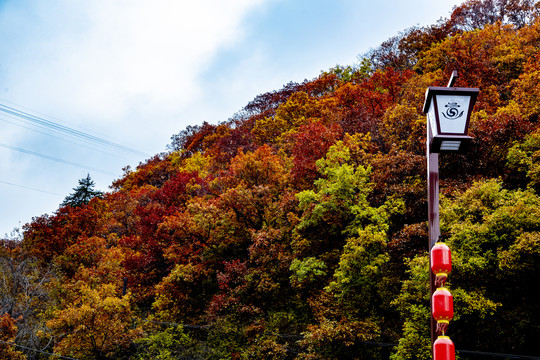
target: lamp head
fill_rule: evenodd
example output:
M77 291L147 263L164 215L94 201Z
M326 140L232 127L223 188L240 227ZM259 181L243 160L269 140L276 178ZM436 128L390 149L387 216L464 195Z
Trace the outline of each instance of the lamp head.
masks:
M467 135L470 117L479 92L479 88L458 88L436 87L429 87L426 92L423 112L427 114L429 131L428 138L430 153L463 151L472 138Z

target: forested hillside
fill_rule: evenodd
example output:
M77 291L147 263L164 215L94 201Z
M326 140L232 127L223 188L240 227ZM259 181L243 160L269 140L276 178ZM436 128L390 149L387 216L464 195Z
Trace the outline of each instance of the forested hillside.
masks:
M474 140L467 154L441 155L441 230L453 253L453 270L448 280L454 296L455 316L448 330L462 359L488 359L484 352L539 356L540 293L534 279L540 271L540 33L539 5L533 0L484 1L469 0L432 26L409 28L359 58L359 64L338 66L309 81L294 83L256 97L230 119L190 126L173 136L169 151L147 160L114 182L109 192L94 197L88 202L67 202L53 214L37 217L24 226L20 239L4 239L0 248L0 359L47 359L51 353L77 359L389 359L430 359L426 160L425 153L426 119L422 111L427 86L445 86L453 69L460 73L456 86L481 88L468 131Z

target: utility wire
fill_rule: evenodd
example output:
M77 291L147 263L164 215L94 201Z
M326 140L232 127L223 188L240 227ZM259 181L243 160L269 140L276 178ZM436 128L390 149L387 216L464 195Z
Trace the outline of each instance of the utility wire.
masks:
M83 147L90 150L94 151L98 151L105 154L114 154L114 156L122 159L129 160L126 154L120 155L117 151L116 153L109 151L105 151L102 149L85 145L79 142L71 141L65 138L48 133L44 131L41 131L37 129L14 122L0 116L0 120L10 124L18 126L31 131L59 140L68 143Z
M60 358L61 359L74 360L78 360L78 359L66 356L56 354L47 352L40 350L28 347L14 343L8 342L1 340L0 339L0 343L4 343L5 344L10 345L28 350L29 350L40 353L49 355Z
M460 350L456 349L456 353L468 354L481 355L501 358L512 359L535 360L540 360L540 356L533 356L512 354L508 354L488 352L477 351L467 350ZM189 329L201 329L206 330L212 327L211 325L189 325L170 322L142 319L143 321L166 325L171 325L180 326ZM357 343L382 347L392 347L399 345L396 343L389 343L366 341L358 341ZM304 335L300 334L289 334L267 333L282 338L287 338L300 340L304 338Z
M495 353L487 352L463 350L456 350L457 353L472 354L514 359L535 360L539 360L540 356L533 356L510 354ZM73 360L78 360L78 359L31 348L13 343L0 340L0 343L2 343L45 354L54 356L62 359ZM166 325L170 325L181 326L185 328L198 329L202 329L206 330L212 327L209 325L202 325L202 326L182 324L169 322L141 319L143 321ZM361 341L358 343L383 347L391 347L396 346L399 344L391 343L386 343L365 341ZM281 337L287 337L300 339L305 336L298 334L271 334Z
M48 191L22 185L0 180L0 183L8 185L26 189L38 192L54 195L60 195L60 194Z
M78 167L93 171L99 172L110 175L116 175L116 174L99 169L94 168L81 164L62 159L43 154L28 150L20 148L5 144L0 143L0 147L30 155L57 162Z
M164 325L169 325L180 326L187 329L201 329L206 330L211 328L213 326L209 325L196 325L182 324L170 322L160 321L155 320L141 319L142 320L146 322L149 322Z
M0 111L17 117L25 120L33 124L50 129L54 131L66 134L73 137L98 144L121 151L135 155L148 157L149 155L139 150L115 143L97 136L93 135L65 126L42 117L33 115L31 114L3 104L0 104Z
M514 359L535 360L540 360L540 356L529 356L525 355L507 354L498 353L484 352L477 351L461 350L456 350L457 353L470 354L482 355L487 356L503 358L508 359Z

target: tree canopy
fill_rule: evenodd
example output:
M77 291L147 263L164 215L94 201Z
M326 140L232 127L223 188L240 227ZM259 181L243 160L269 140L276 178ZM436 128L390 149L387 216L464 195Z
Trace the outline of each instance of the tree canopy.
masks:
M337 66L304 83L288 83L281 89L259 95L229 120L190 126L173 136L169 151L150 158L115 181L107 193L96 191L89 174L55 213L38 217L24 226L21 241L3 243L0 252L4 290L1 295L2 354L14 358L41 359L47 355L12 347L11 343L79 359L430 359L428 258L424 96L427 86L445 86L453 69L461 73L456 86L481 88L471 121L470 135L474 138L467 154L441 155L441 231L453 252L454 268L448 279L455 299L455 316L449 331L457 350L538 356L540 305L533 279L540 265L539 160L540 19L536 0L497 1L469 0L432 26L409 28L360 58L359 64ZM22 291L21 283L33 292Z
M102 192L94 189L95 183L91 178L89 174L87 174L87 177L79 180L78 183L79 185L73 189L74 192L68 195L61 204L60 206L65 206L78 207L87 204L92 198L102 196L103 194Z

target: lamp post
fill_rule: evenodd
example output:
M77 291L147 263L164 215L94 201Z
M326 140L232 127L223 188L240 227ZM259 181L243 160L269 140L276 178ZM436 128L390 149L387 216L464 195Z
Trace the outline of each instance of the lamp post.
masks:
M472 138L467 135L470 116L479 92L479 88L458 88L453 86L457 78L457 71L454 70L447 87L427 87L423 111L427 116L427 141L428 199L428 237L430 253L440 236L439 215L439 152L463 152ZM431 344L436 341L436 322L432 315L431 320ZM430 270L430 299L435 291L435 274Z

